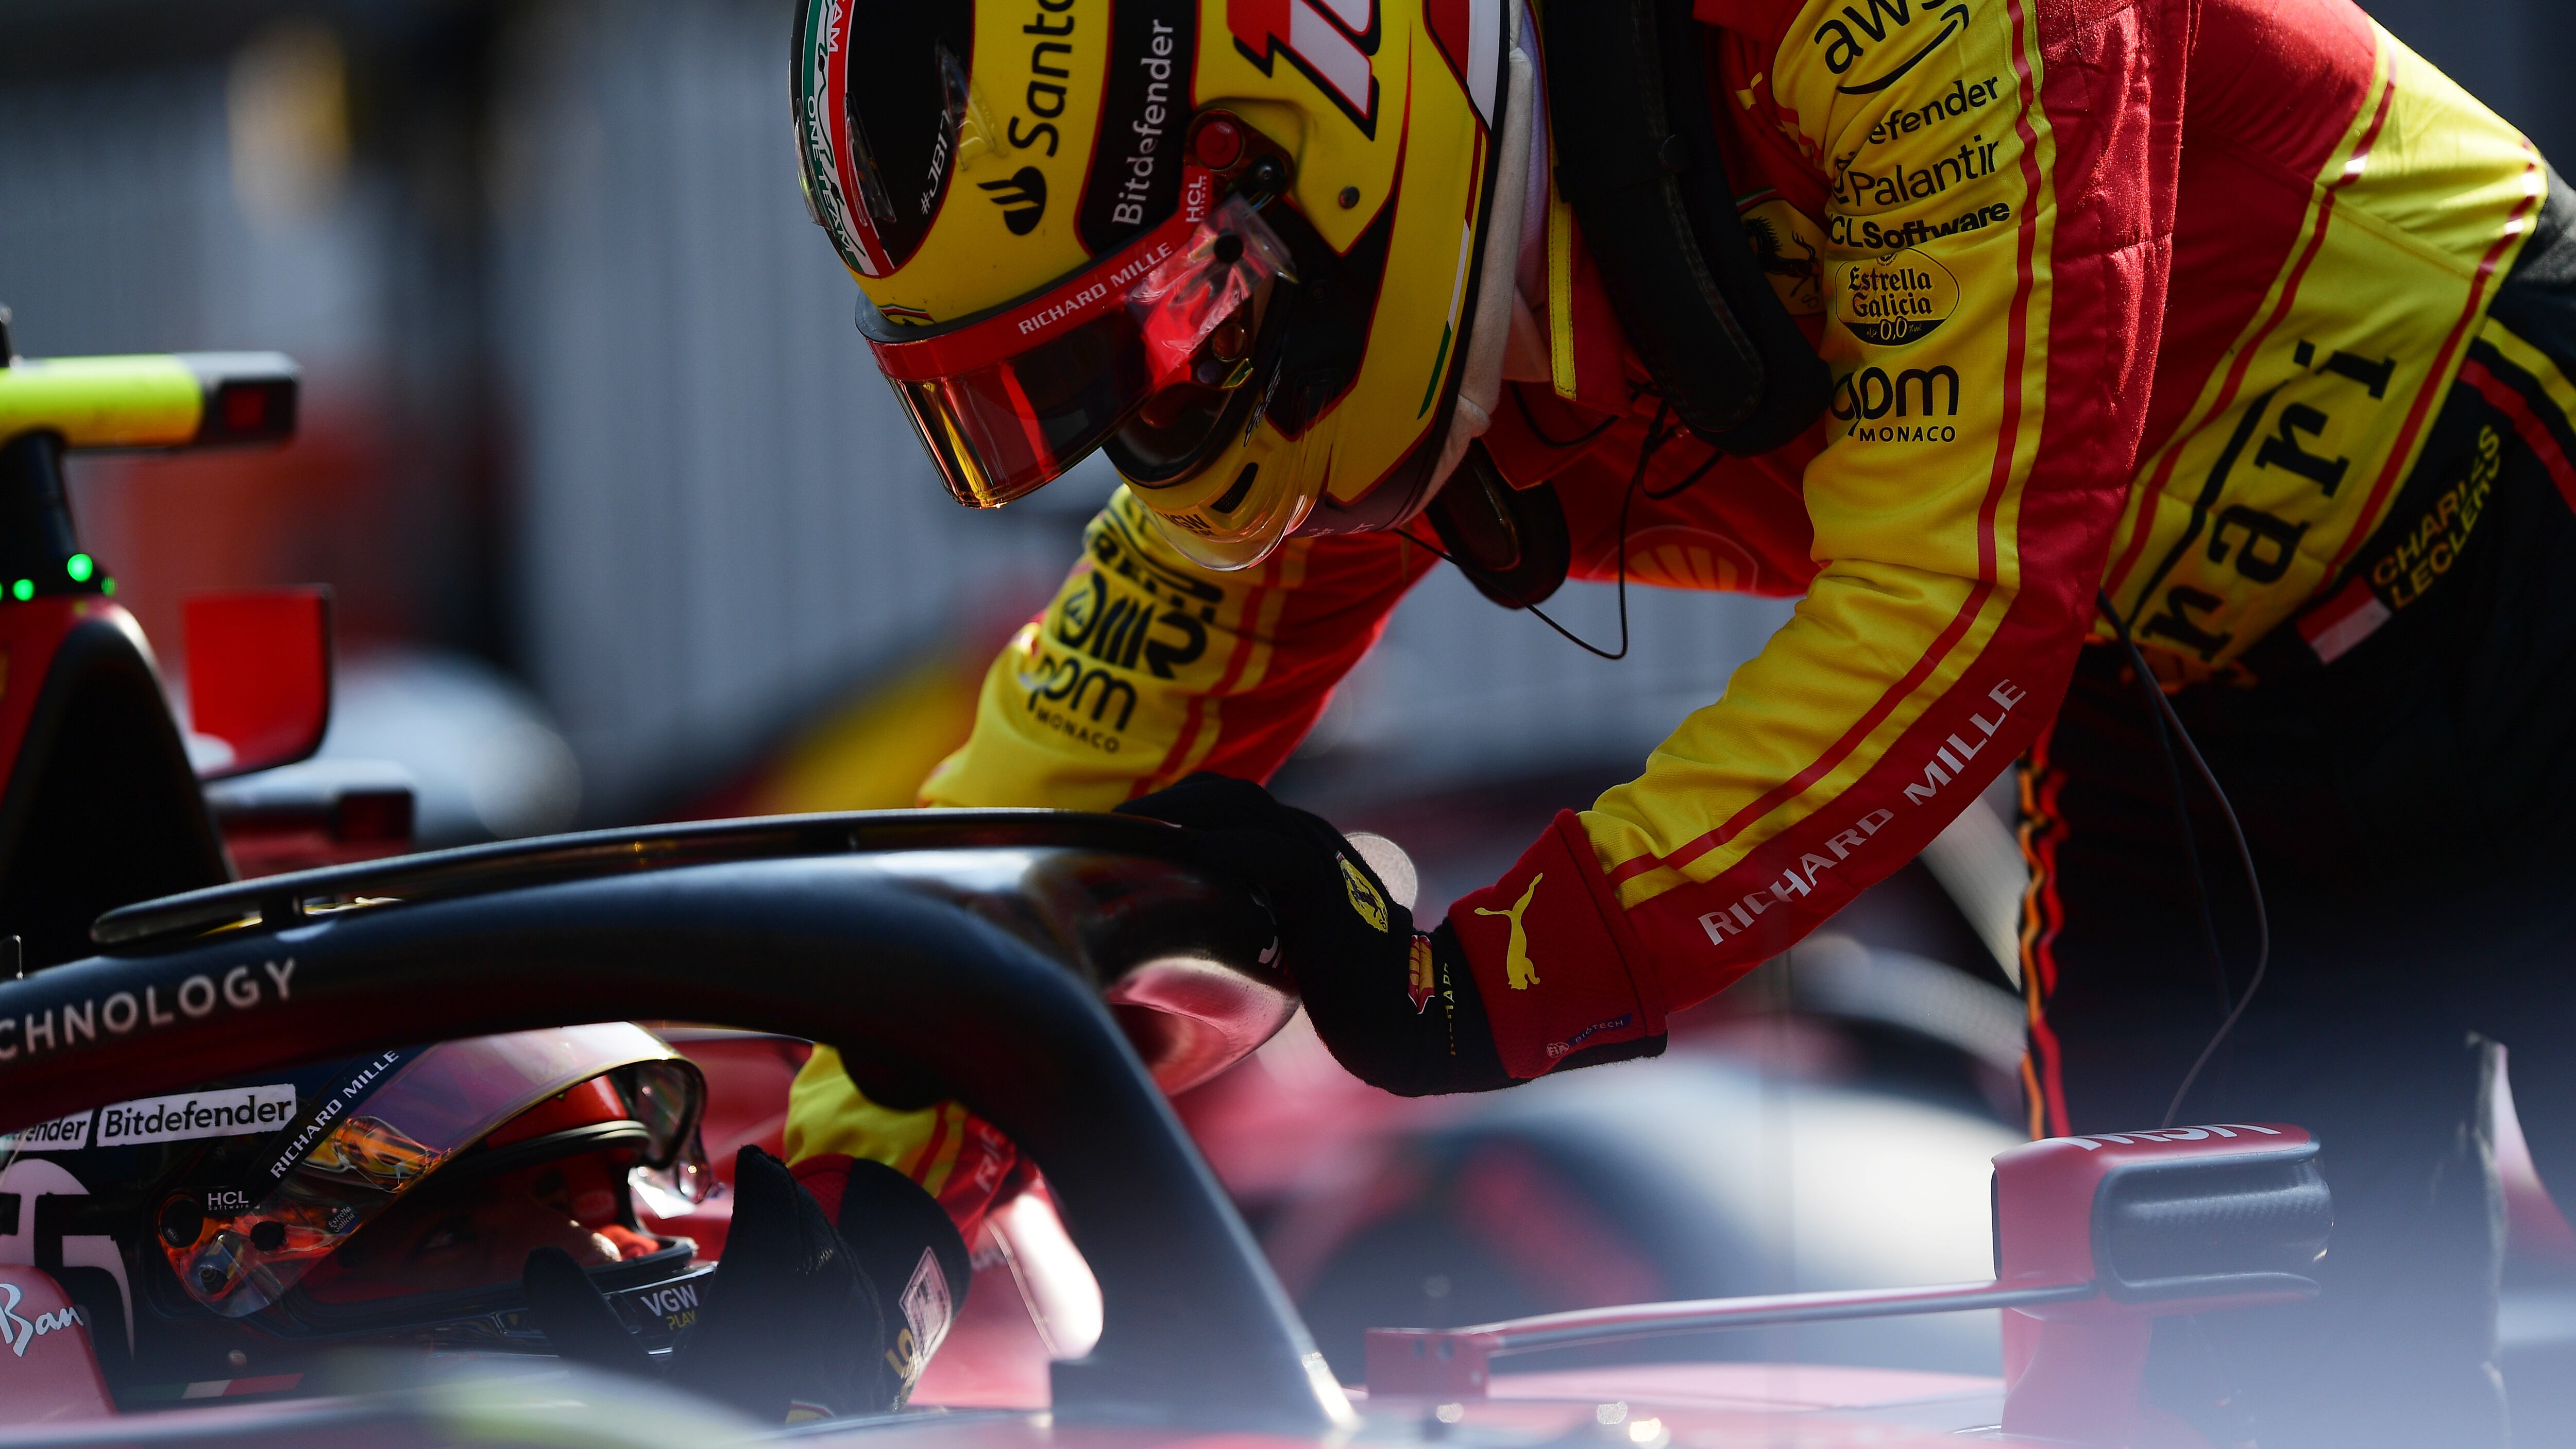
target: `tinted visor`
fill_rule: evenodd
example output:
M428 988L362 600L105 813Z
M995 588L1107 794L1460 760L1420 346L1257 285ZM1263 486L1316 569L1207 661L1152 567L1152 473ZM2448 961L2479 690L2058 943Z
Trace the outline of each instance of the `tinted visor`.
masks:
M889 323L863 305L860 318L881 367L900 397L953 496L970 507L996 507L1023 497L1067 471L1158 398L1223 393L1251 381L1252 343L1280 282L1293 280L1286 247L1241 199L1229 199L1195 222L1178 216L1114 257L1035 297L929 336Z

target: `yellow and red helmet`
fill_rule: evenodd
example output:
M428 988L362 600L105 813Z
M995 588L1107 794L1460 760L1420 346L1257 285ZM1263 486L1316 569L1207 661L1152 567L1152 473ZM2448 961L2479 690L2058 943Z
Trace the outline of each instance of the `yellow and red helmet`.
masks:
M1498 177L1516 197L1521 159L1497 163L1514 0L802 0L792 81L798 146L809 205L860 284L859 325L957 499L984 508L1025 496L1101 447L1182 552L1213 568L1249 567L1291 534L1393 527L1428 503L1460 381Z

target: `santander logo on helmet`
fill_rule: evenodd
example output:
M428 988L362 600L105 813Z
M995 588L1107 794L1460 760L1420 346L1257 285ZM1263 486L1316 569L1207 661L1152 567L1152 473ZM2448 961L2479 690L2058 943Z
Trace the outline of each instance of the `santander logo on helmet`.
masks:
M860 327L953 495L974 507L1007 504L1104 449L1175 550L1205 567L1257 564L1292 533L1393 527L1420 509L1482 412L1467 382L1481 259L1498 217L1516 234L1529 128L1526 60L1513 64L1518 0L801 0L791 89L799 157L808 203L861 289Z

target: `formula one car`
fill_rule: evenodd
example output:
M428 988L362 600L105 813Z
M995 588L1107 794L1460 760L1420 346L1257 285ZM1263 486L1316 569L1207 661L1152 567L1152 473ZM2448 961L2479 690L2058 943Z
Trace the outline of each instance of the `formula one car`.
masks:
M405 1442L459 1442L505 1422L534 1443L572 1434L564 1404L632 1405L634 1386L557 1378L507 1392L492 1368L546 1365L547 1343L512 1303L509 1271L412 1292L400 1321L371 1321L351 1283L400 1283L359 1249L420 1244L405 1198L452 1169L479 1179L618 1145L634 1199L686 1220L702 1075L612 1017L702 1022L843 1046L884 1101L961 1099L1031 1152L1097 1284L1103 1323L1088 1354L1051 1365L1044 1402L976 1415L915 1413L846 1423L847 1436L1158 1442L1240 1430L1285 1438L1615 1438L1646 1446L1722 1428L1804 1445L1927 1442L1962 1431L2093 1444L2192 1442L2139 1396L2149 1321L2304 1295L2331 1216L2312 1143L2294 1126L2239 1124L2027 1144L1995 1161L1997 1278L1983 1283L1608 1309L1445 1331L1392 1329L1370 1335L1364 1394L1335 1385L1243 1227L1173 1118L1163 1092L1234 1060L1287 1020L1294 997L1258 960L1270 930L1259 901L1196 863L1187 833L1144 821L1038 812L906 812L728 822L479 847L214 887L110 912L95 927L101 954L0 986L0 1101L18 1134L0 1181L0 1222L33 1250L0 1274L13 1355L0 1370L0 1413L28 1443L48 1441L35 1420L157 1411L154 1442L390 1433ZM1737 1364L1508 1372L1512 1355L1762 1324L1990 1308L2011 1313L2016 1374L2006 1382ZM655 1350L665 1347L701 1264L683 1235L613 1207L598 1220L645 1241L589 1270ZM595 1118L505 1140L489 1129L569 1097L566 1080L609 1084ZM192 1411L187 1398L296 1391L355 1391ZM127 1154L114 1192L95 1192L67 1163L107 1165ZM488 1045L550 1034L556 1053L538 1062ZM218 1143L156 1172L155 1146ZM414 1386L468 1362L485 1376L439 1389ZM319 1060L343 1075L313 1086L296 1071ZM376 1350L370 1379L345 1365L358 1348Z

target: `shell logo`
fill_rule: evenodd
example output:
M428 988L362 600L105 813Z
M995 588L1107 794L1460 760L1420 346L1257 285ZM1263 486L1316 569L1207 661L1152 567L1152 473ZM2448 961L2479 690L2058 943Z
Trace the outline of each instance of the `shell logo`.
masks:
M1641 530L1630 536L1626 569L1632 581L1649 585L1691 590L1745 591L1755 587L1759 574L1759 564L1742 544L1708 529L1674 523Z

